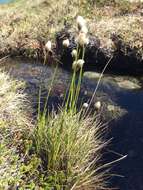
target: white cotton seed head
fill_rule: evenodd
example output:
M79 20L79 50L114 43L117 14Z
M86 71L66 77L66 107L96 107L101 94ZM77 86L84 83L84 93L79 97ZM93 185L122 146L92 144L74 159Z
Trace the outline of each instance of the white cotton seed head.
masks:
M77 71L81 68L82 68L84 64L84 60L83 59L79 59L79 60L73 62L72 67L72 69Z
M75 70L77 70L77 65L78 67L77 62L78 61L74 61L72 65L72 69Z
M85 102L83 105L83 108L88 108L89 104Z
M65 39L67 40L63 40L63 46L67 48L69 45L70 44L69 39Z
M89 43L89 39L87 37L85 33L81 32L80 32L78 36L78 40L77 40L80 46L83 46L88 44Z
M75 49L73 49L71 53L72 57L75 58L77 57L77 50Z
M84 64L84 60L83 59L79 59L77 62L77 66L80 68L82 68Z
M77 22L78 28L80 31L82 27L86 25L86 21L85 20L82 16L78 16L76 20Z
M48 51L52 51L52 45L51 41L48 41L45 46L45 47Z
M88 32L88 28L86 26L82 26L80 32L83 33L87 34Z
M97 101L94 105L97 110L99 110L101 107L101 102L99 101Z

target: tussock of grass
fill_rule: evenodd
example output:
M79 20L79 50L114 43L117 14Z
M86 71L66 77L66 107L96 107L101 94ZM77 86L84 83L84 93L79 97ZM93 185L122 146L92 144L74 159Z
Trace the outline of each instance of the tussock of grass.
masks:
M78 114L60 110L62 111L57 115L53 113L50 117L46 118L42 116L40 117L37 128L35 132L35 142L36 150L37 154L41 157L43 161L42 166L44 170L48 171L47 183L50 177L52 179L51 188L53 187L57 188L59 185L59 189L68 189L75 190L86 189L84 190L93 189L100 189L106 187L106 182L104 174L99 169L99 162L101 158L101 151L105 145L102 139L103 135L103 129L99 123L95 119L91 118L82 118L78 112Z
M72 80L69 95L69 100L66 107L60 108L57 114L54 112L46 114L39 113L37 123L34 129L30 123L29 118L27 113L31 111L27 103L26 97L23 92L24 84L21 82L11 79L9 75L1 71L0 72L0 149L0 189L9 188L13 190L17 188L25 189L29 189L31 190L36 188L47 189L51 190L53 188L57 190L89 190L93 189L97 190L106 188L107 171L103 169L104 167L101 163L102 151L106 144L103 139L104 130L99 121L92 117L82 117L83 110L77 112L77 100L79 93L82 75L79 76L79 82L76 88L75 84L75 73Z

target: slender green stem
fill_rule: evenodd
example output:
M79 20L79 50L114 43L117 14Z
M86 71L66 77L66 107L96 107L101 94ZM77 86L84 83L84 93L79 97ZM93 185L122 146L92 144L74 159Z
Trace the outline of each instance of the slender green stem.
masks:
M106 69L111 61L113 57L112 56L106 64L101 73L99 78L95 89L91 98L89 102L89 105L84 114L84 117L88 112L90 107L93 101L99 86L104 73Z
M58 63L55 68L54 72L50 86L49 91L48 89L48 93L45 103L43 113L45 116L47 109L47 107L46 109L48 101L52 88L57 71L58 65Z
M40 119L41 105L41 86L40 86L38 98L38 123Z
M78 99L80 91L80 90L82 79L83 67L81 67L80 70L78 81L77 88L76 89L75 102L77 104ZM85 51L85 47L83 45L82 56L82 60L84 60Z
M71 83L70 88L68 93L68 97L66 103L66 107L65 105L66 111L69 105L70 107L70 109L72 104L74 93L75 85L76 71L74 70Z
M67 110L68 106L70 111L75 107L75 97L74 99L76 91L75 88L76 74L76 70L75 68L72 76L72 79L69 90L68 95L68 97L66 101L65 110ZM75 60L77 63L78 58L80 54L79 44L78 44L76 49L77 51L77 56Z

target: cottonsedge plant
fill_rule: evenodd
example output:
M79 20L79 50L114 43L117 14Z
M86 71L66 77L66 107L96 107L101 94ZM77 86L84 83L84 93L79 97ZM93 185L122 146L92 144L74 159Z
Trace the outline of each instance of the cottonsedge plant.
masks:
M80 16L78 16L77 19L78 36L77 37L77 48L72 50L71 54L74 60L72 65L73 73L72 79L70 87L68 94L68 98L66 102L66 108L69 107L67 108L71 111L76 111L77 103L79 95L81 82L82 78L83 69L84 63L84 58L86 46L88 43L89 42L87 34L88 31L85 20ZM77 85L76 86L76 81L77 77L78 79Z
M68 190L89 190L93 189L97 190L104 189L106 186L104 179L106 175L99 170L104 167L99 166L99 161L101 157L101 152L102 148L107 144L102 141L103 130L104 131L101 125L95 118L89 117L82 117L82 111L88 107L88 103L84 103L82 108L78 111L77 107L77 103L79 96L83 70L85 49L88 42L87 32L84 33L86 25L85 20L81 16L77 18L78 30L77 44L77 48L72 51L73 63L73 73L70 86L67 97L66 101L63 107L59 107L58 113L55 113L54 110L46 115L47 110L45 108L44 113L38 113L38 121L37 126L35 132L34 140L35 150L38 156L41 158L42 162L40 170L44 176L44 182L41 186L45 189ZM63 41L63 48L67 48L70 44L69 40L67 39ZM77 84L75 83L78 78Z

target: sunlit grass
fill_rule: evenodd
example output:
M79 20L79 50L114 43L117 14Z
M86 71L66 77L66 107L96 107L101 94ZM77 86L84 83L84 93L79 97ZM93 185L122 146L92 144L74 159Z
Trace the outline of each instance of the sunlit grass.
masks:
M142 30L141 15L143 4L143 2L131 2L128 0L109 0L111 1L99 0L95 1L89 0L71 1L63 0L59 2L54 2L54 4L52 0L40 0L36 1L26 0L20 0L5 6L0 6L0 21L2 26L0 30L0 52L6 54L10 54L11 49L18 54L20 49L23 56L30 57L43 57L42 51L38 48L42 48L41 43L44 45L48 38L55 39L55 34L63 28L65 23L68 23L69 26L74 26L74 19L78 14L85 15L88 19L90 26L92 34L98 36L101 41L101 48L105 48L110 49L110 37L112 33L116 33L116 34L121 36L123 41L131 46L131 48L138 48L138 53L142 53L142 35L143 37ZM124 53L127 51L123 49ZM65 7L69 7L66 10Z
M25 133L27 140L30 135L30 131L32 131L32 125L28 116L26 109L30 108L29 109L29 113L31 112L31 108L28 105L28 103L26 97L23 92L24 84L24 83L15 80L10 78L10 76L2 71L0 71L0 189L4 189L8 187L9 188L14 189L16 188L16 184L20 182L22 178L22 174L20 170L22 159L18 153L18 149L23 147L24 140L25 138ZM29 131L28 133L26 132Z

